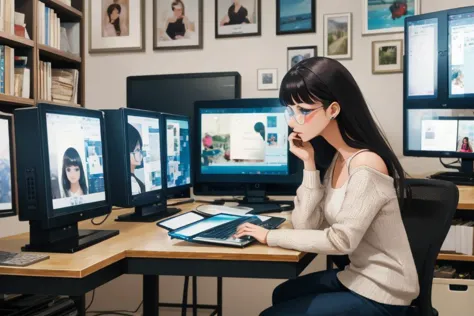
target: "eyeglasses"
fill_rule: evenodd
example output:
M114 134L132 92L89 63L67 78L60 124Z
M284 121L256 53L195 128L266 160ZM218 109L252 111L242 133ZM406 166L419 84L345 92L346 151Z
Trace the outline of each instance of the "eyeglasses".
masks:
M323 108L323 106L313 109L304 109L299 107L295 107L295 109L291 106L287 106L285 110L285 118L288 124L289 124L292 119L296 119L295 120L298 124L302 125L305 123L305 119L309 114L322 108Z
M131 153L136 161L139 162L143 158L144 154L144 152L142 150L136 149L132 152Z

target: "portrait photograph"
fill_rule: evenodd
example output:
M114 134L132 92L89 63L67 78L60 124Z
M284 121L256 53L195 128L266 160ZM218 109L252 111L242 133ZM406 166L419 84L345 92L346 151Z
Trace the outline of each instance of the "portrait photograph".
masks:
M277 0L276 23L276 35L293 34L316 32L316 0Z
M289 70L299 62L305 59L317 56L317 46L307 46L303 47L289 47L287 50L287 59L288 57L287 64L288 70Z
M324 56L336 59L348 59L352 58L352 22L351 13L344 13L342 14L330 14L324 16Z
M140 51L144 49L144 0L89 0L89 53L123 51Z
M373 74L399 73L403 71L403 40L392 40L388 41L374 41L372 44L372 54Z
M363 5L362 12L362 17L363 25L362 34L396 33L404 31L404 18L416 15L420 13L420 0L388 0L384 1L374 0L361 0Z
M215 0L215 37L218 38L238 37L251 36L256 36L261 35L261 0Z
M155 50L166 49L179 49L202 48L203 42L203 0L154 0L154 43L153 47Z
M274 68L276 69L258 69L257 73L258 87L257 85L258 90L277 90L278 88L278 69Z

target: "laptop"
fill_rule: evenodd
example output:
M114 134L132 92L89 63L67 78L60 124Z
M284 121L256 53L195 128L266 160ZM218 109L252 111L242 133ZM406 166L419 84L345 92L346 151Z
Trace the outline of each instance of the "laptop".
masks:
M261 226L267 229L275 229L285 222L284 218L277 217L246 215L240 215L222 213L201 219L177 229L173 230L168 233L170 237L191 242L230 246L237 247L245 247L256 241L254 237L248 236L236 239L233 236L240 225L246 222Z

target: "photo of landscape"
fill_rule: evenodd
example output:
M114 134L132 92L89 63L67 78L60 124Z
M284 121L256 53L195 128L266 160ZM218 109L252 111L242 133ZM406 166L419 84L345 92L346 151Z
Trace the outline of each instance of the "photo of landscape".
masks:
M327 23L327 44L328 50L327 52L328 56L339 55L347 55L349 52L349 20L348 16L341 16L337 17L328 18Z
M386 32L403 30L405 18L417 14L418 0L366 0L367 4L366 11L367 16L366 27L366 32Z
M288 33L303 32L312 31L314 23L314 14L312 10L313 5L312 0L279 0L279 5L278 28L281 33Z

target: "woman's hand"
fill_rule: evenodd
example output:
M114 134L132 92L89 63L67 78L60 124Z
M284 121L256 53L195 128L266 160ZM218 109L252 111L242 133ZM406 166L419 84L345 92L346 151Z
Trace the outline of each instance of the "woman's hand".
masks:
M234 234L234 238L240 238L244 236L249 236L253 237L261 243L263 244L267 244L267 234L270 231L260 226L255 225L250 223L244 223L238 227L236 233Z
M300 138L296 133L292 132L288 137L290 150L291 152L305 163L305 170L308 166L312 170L311 166L314 165L314 171L315 167L314 158L315 152L313 146L308 142L303 142Z

